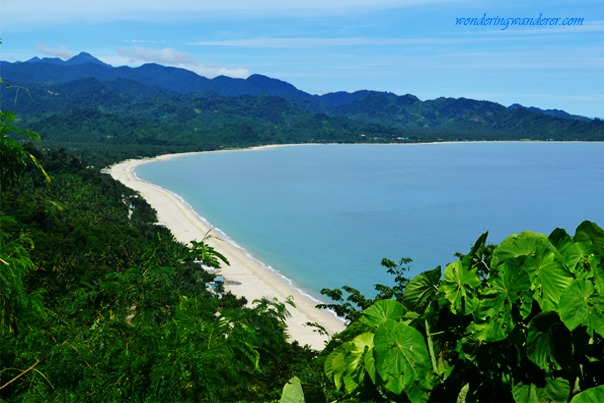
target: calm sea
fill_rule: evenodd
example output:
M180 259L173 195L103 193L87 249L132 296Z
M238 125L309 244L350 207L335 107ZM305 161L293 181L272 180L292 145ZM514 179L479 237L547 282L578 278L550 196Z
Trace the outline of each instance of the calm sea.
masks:
M214 226L267 265L278 271L308 293L319 298L321 289L350 285L372 296L375 283L391 284L391 278L379 264L383 256L396 261L403 257L412 258L410 276L455 260L455 252L466 253L477 238L487 230L491 243L499 243L508 235L526 230L548 234L557 227L566 228L571 235L582 220L592 220L604 227L604 143L559 143L498 142L421 145L324 145L282 147L248 151L205 153L142 165L135 170L139 177L177 193Z

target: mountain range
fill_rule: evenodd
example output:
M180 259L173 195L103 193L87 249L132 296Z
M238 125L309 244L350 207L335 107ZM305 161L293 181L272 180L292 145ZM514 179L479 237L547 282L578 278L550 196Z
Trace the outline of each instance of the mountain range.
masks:
M307 93L284 81L256 74L244 79L221 76L209 79L188 70L156 64L146 64L139 67L113 67L84 52L66 61L56 58L34 58L24 62L0 62L2 79L11 86L1 90L1 105L10 105L25 123L44 134L48 140L59 141L170 145L200 148L269 143L317 141L322 142L478 140L604 140L604 124L599 120L570 114L560 110L546 110L514 104L508 107L489 101L444 97L423 101L411 94L399 95L388 92L365 90L314 95Z

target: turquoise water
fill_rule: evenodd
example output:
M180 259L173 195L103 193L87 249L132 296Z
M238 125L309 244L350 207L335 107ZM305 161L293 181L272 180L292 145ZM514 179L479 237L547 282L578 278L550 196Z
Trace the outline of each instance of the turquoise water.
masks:
M391 278L379 264L384 256L396 261L405 256L413 259L409 276L455 260L455 252L467 253L477 237L488 230L491 243L498 243L507 235L527 230L549 234L556 227L566 228L571 235L582 221L588 219L604 227L604 143L559 143L500 142L421 145L328 145L282 147L249 151L205 153L145 164L135 170L139 177L179 194L201 215L260 260L294 281L296 285L318 298L321 289L349 285L371 295L375 283L390 284Z

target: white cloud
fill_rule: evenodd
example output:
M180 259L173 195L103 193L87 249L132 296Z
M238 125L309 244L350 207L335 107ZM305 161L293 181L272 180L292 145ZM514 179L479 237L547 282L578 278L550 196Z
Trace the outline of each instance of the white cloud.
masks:
M124 43L141 44L151 44L166 43L166 41L162 40L150 40L132 39L127 39L123 40Z
M368 38L318 38L304 37L288 38L266 37L239 39L212 41L197 41L190 44L200 46L229 47L256 48L294 48L309 47L332 46L362 46L396 44L412 40L401 39L403 40L392 39Z
M120 48L116 50L122 59L122 64L135 65L146 63L154 63L186 69L194 72L205 77L211 78L222 75L237 78L247 78L251 73L246 69L242 67L229 67L212 63L200 63L193 58L188 54L172 48L154 49L137 46L132 48ZM112 61L116 62L117 58Z
M189 70L193 71L198 74L205 77L212 78L219 76L226 76L234 78L240 78L245 79L251 75L250 71L242 67L234 68L210 64L205 65L198 65L190 66Z
M192 58L187 54L172 48L152 49L138 46L131 48L118 48L117 50L118 54L127 58L132 62L152 62L171 65L178 65L189 64L192 62Z
M515 38L509 38L500 36L496 38L492 37L485 37L469 38L465 37L431 38L422 37L416 38L374 38L352 37L338 38L302 37L290 38L264 37L226 40L210 41L199 41L191 42L190 45L200 46L223 47L260 48L296 48L329 47L366 46L389 46L412 45L441 45L464 44L472 42L486 42L515 40Z
M49 46L45 44L36 44L36 50L42 54L47 56L58 57L64 59L68 59L76 55L76 53L68 49L63 45L54 48Z

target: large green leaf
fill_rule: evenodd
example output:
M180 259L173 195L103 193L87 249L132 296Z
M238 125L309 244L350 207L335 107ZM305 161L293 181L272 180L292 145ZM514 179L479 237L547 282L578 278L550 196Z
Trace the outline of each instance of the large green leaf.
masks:
M531 232L524 232L507 238L494 250L493 267L507 261L517 260L527 272L532 285L533 295L543 311L556 310L562 293L573 281L573 276L565 265L563 257L553 244L544 235Z
M278 403L305 403L304 393L302 388L300 379L298 377L294 377L289 380L289 382L284 386L281 398Z
M527 257L524 267L528 274L532 284L534 298L539 304L543 311L553 310L557 310L560 298L564 291L574 280L572 275L563 263L559 255L551 250L542 250L536 251L535 255Z
M356 390L358 386L362 384L366 374L365 361L365 354L372 356L374 347L373 342L374 334L369 332L356 336L350 343L351 344L344 358L345 364L344 384L347 392L351 393ZM373 381L376 375L372 379Z
M424 272L412 279L405 288L403 296L403 303L407 308L419 313L423 314L429 305L434 299L437 293L442 273L440 266L432 270Z
M376 369L384 382L387 389L396 394L409 390L427 375L431 366L429 354L423 336L414 328L399 322L389 320L376 330L374 341L376 353Z
M512 332L516 325L514 317L514 307L519 306L518 314L524 317L522 306L529 305L533 298L528 298L530 286L529 277L525 270L513 264L503 263L497 272L490 277L486 289L475 313L475 320L471 328L477 339L491 342L503 340Z
M595 256L595 248L591 243L583 242L576 242L568 246L561 252L566 265L570 270L576 274L582 270L587 272L591 271L592 265L592 259L595 258L594 262L596 267L600 259Z
M391 299L377 301L371 306L364 311L361 320L361 322L373 327L379 326L389 320L399 321L404 313L404 308L401 303Z
M570 403L600 403L604 402L604 385L599 386L591 388L584 391L574 396Z
M451 311L455 313L460 312L464 314L469 314L474 310L477 300L476 296L477 294L476 288L480 286L481 282L475 270L467 270L462 261L456 261L448 265L444 274L444 280L440 287L440 291L444 293L445 298L451 303Z
M364 360L365 370L374 384L377 384L378 380L378 375L376 366L375 353L375 348L371 348L365 353Z
M338 391L343 385L347 393L353 393L362 383L367 371L370 376L373 375L372 379L375 383L375 369L370 367L368 371L365 370L366 354L372 356L373 352L373 333L367 332L357 336L351 341L342 344L332 351L325 360L324 369L327 376L333 381Z
M588 281L581 281L577 280L566 289L562 295L560 301L560 309L559 307L560 318L571 331L582 325L586 326L588 332L592 337L594 331L604 337L604 298L596 293L593 285Z
M570 385L568 380L561 378L548 378L544 386L532 384L528 384L521 383L514 386L512 393L516 402L524 403L525 402L541 402L545 403L554 402L567 402L570 394Z
M552 244L561 254L564 262L570 271L579 277L592 277L592 272L593 268L598 266L600 261L600 256L596 253L595 246L587 236L583 236L583 241L575 240L568 235L565 230L557 228L548 238ZM582 238L580 235L577 239Z
M557 228L549 235L548 239L552 245L562 253L566 248L573 244L573 240L571 236L570 236L565 229Z
M552 311L540 313L533 318L528 326L526 346L526 351L528 358L541 368L547 371L558 370L568 363L571 358L571 344L570 333L560 320L557 313Z
M491 267L497 267L502 262L508 261L520 257L525 257L533 255L540 246L542 247L545 243L549 244L553 248L554 248L544 235L528 231L526 231L519 234L515 234L508 237L497 247L493 250L493 257L491 263Z
M575 242L587 242L592 243L595 249L596 253L602 257L604 257L604 230L596 224L589 221L585 221L579 225L576 231L574 238Z
M604 294L604 268L598 263L594 262L590 262L594 276L593 281L596 289L598 293L603 294Z
M488 264L484 259L488 259L489 247L486 242L488 236L488 232L485 232L479 237L473 246L470 252L462 258L464 266L470 269L482 269L486 271L489 269Z
M352 347L352 343L348 342L335 348L327 357L324 364L324 371L328 378L332 380L337 390L340 390L343 385L343 381L346 371L346 364L345 357Z

